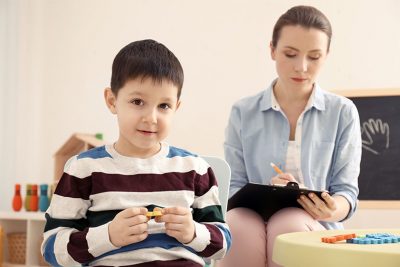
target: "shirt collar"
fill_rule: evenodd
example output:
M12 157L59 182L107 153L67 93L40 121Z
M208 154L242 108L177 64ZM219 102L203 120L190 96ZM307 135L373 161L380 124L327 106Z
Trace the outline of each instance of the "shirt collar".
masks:
M260 111L264 111L268 110L272 108L272 100L273 90L272 90L275 83L276 83L277 79L275 79L264 92L260 103Z
M276 99L274 94L273 91L273 87L278 79L275 79L264 92L260 105L260 111L264 111L268 110L272 108L272 109L277 111L280 110L280 106ZM314 107L319 110L325 110L324 93L323 91L317 83L314 83L313 91L312 92L305 108L305 110L307 110L313 107Z
M321 110L325 110L325 99L324 92L317 83L315 83L313 92L314 96L313 104L312 105L317 109L323 111Z

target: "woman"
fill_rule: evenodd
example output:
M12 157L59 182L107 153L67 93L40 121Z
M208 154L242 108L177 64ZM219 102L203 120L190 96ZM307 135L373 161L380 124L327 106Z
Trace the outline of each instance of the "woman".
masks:
M226 131L225 156L232 169L232 177L230 191L230 197L248 182L268 184L285 184L291 181L303 184L310 189L329 191L323 194L323 201L314 195L302 197L297 201L303 208L288 208L278 211L266 222L254 211L244 208L234 208L227 213L227 219L232 235L232 248L219 266L277 266L272 260L273 243L277 235L290 232L343 228L340 222L352 216L356 208L358 192L358 179L361 154L361 137L358 112L354 104L348 99L323 91L315 81L328 55L332 33L330 22L318 9L308 6L297 6L290 9L278 19L273 31L272 40L270 44L271 56L275 62L278 76L267 89L254 96L242 99L233 106ZM270 165L271 161L283 169L285 173L276 175Z

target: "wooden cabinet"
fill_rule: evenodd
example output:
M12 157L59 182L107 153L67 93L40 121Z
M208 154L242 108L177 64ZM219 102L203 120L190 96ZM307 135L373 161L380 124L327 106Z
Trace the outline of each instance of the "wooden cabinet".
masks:
M2 226L4 235L3 236L3 267L20 266L40 266L41 259L40 250L40 245L42 240L44 225L45 227L45 220L44 213L40 212L8 212L0 211L0 225ZM26 256L25 265L13 264L9 262L9 258L7 238L7 233L20 232L26 233Z

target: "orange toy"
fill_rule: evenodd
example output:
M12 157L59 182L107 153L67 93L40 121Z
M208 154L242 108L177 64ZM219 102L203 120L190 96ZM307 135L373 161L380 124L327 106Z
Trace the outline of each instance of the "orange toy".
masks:
M356 237L356 234L352 233L351 234L337 235L336 236L324 237L321 238L322 242L327 243L335 243L344 240L351 239Z
M22 198L20 192L20 184L15 184L15 191L12 204L12 207L14 211L20 211L22 207Z
M163 213L159 210L155 210L157 211L152 211L151 213L151 211L146 213L147 218L148 217L152 217L161 216L162 214Z

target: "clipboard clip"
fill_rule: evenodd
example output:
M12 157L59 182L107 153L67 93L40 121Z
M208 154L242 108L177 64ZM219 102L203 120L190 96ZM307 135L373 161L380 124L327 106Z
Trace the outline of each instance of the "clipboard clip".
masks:
M286 185L286 187L297 189L299 189L299 187L298 183L294 182L288 182Z

